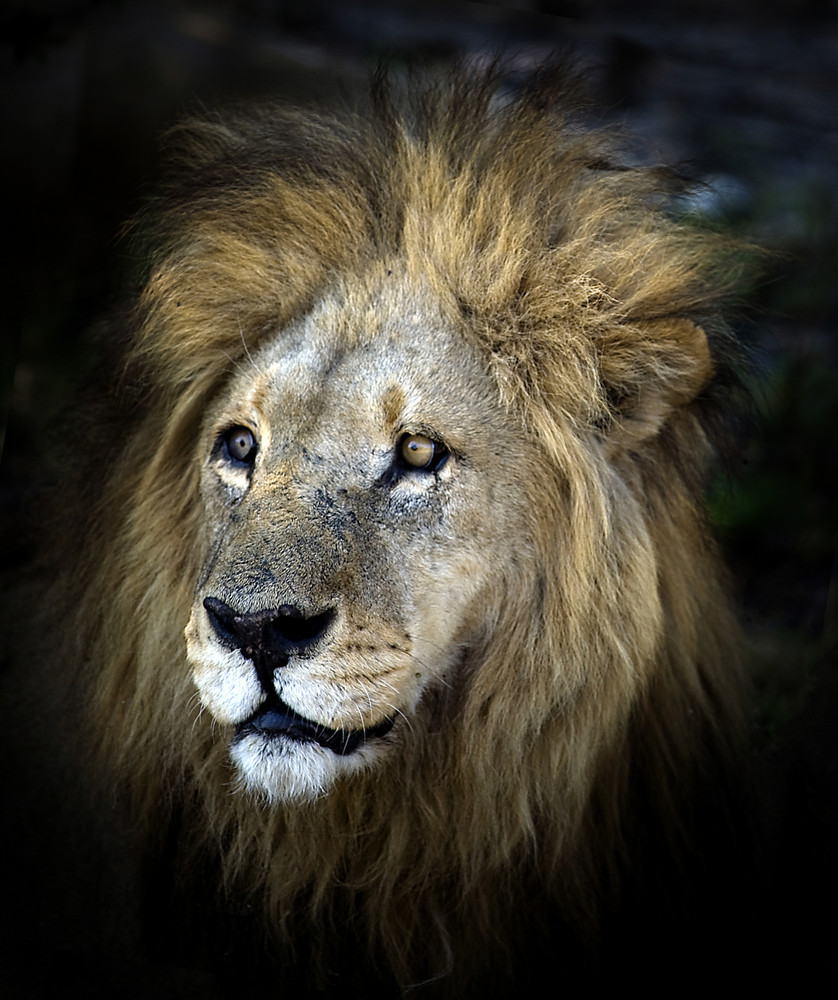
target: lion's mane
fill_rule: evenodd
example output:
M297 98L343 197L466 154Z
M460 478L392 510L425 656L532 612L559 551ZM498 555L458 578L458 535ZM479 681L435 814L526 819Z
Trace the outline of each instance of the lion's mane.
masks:
M618 142L577 115L562 74L547 70L501 99L498 74L460 75L401 98L379 79L368 107L344 116L266 106L189 123L170 135L172 175L151 210L152 259L138 304L121 323L131 340L121 380L130 430L114 434L113 457L99 465L97 495L81 554L51 603L67 634L62 655L90 707L83 731L151 836L178 815L177 865L186 869L218 856L223 895L258 907L282 960L313 963L322 975L342 958L335 942L350 933L357 967L364 955L404 984L453 972L460 983L501 957L527 914L551 911L551 920L593 933L638 858L687 855L701 777L735 756L742 727L738 640L699 500L703 475L713 451L706 419L728 347L718 307L735 282L735 261L722 239L678 220L663 208L679 181L664 169L622 167ZM545 459L532 512L538 564L522 568L522 591L498 594L482 642L468 653L458 686L433 696L432 725L406 727L399 753L375 772L345 781L316 802L270 806L234 791L226 740L198 705L185 659L183 631L206 546L194 449L199 423L230 372L268 335L312 307L333 282L393 258L418 275L484 355L510 416L539 441Z

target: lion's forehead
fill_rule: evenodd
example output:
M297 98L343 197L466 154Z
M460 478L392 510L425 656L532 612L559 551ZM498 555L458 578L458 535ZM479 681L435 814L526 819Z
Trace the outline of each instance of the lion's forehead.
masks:
M230 395L237 401L251 400L275 432L298 441L310 435L329 437L349 433L363 436L365 447L378 439L388 442L398 428L440 430L454 448L462 446L489 425L499 430L509 424L484 360L459 332L446 325L432 307L424 311L408 300L402 308L389 297L382 297L376 310L375 298L360 304L326 300L305 317L271 337L254 356L254 365L237 376ZM340 448L348 442L337 440Z

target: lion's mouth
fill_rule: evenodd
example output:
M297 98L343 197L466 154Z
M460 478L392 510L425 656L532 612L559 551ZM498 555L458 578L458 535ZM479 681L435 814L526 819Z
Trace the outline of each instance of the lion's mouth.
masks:
M387 719L373 727L357 730L335 730L302 717L274 695L267 699L251 717L237 726L235 740L239 740L250 733L257 733L263 737L274 738L282 737L302 742L313 742L341 756L352 754L369 739L383 736L393 727L394 719Z

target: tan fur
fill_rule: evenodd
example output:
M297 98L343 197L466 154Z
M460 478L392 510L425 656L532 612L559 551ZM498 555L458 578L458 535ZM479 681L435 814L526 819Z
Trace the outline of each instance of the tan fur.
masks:
M724 243L670 219L659 206L672 181L658 170L611 170L616 143L574 119L560 75L548 73L510 98L496 98L497 80L457 78L411 102L403 117L381 87L370 111L341 119L274 108L187 125L176 137L173 179L154 215L155 256L137 311L127 379L141 384L142 412L108 471L85 561L71 577L74 625L69 653L92 683L90 720L98 752L129 791L136 816L154 830L174 800L184 811L190 849L223 855L224 893L262 900L276 950L302 943L322 973L345 920L376 962L406 984L438 975L460 983L499 955L533 882L568 920L594 923L630 838L633 786L640 780L672 850L683 834L682 793L707 757L731 755L740 727L736 637L695 487L712 452L696 403L711 382L725 335L715 309L732 282ZM282 594L343 603L332 654L296 666L295 696L331 727L374 726L390 713L398 720L366 766L326 781L321 793L265 795L241 789L228 755L234 717L215 720L195 696L194 669L227 690L225 671L185 652L184 628L207 632L200 605L207 574L224 575L246 611L282 603ZM443 438L453 455L431 486L424 480L386 524L373 483L404 430ZM249 419L260 424L260 459L230 521L216 495L209 453L219 432ZM339 530L312 499L319 491L356 519ZM267 564L275 580L264 593L244 575ZM315 341L319 355L282 375L288 356L298 361ZM335 693L336 676L354 700L349 708ZM245 692L249 661L236 662Z

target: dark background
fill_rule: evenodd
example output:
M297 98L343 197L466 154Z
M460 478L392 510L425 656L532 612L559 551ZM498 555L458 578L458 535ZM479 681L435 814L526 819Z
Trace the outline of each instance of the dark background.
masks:
M7 0L0 13L6 253L0 423L9 414L0 473L2 517L14 527L52 473L41 440L56 436L72 441L74 426L52 417L75 377L91 362L83 331L109 306L132 265L130 244L117 238L121 227L153 189L161 132L186 111L243 97L328 98L356 84L386 54L397 70L411 56L442 66L458 52L484 57L504 48L522 68L566 50L587 72L592 92L609 116L652 141L638 156L684 164L704 185L687 206L700 222L737 233L771 251L734 322L751 355L755 424L739 439L736 459L711 492L711 512L731 565L752 648L761 748L789 772L790 811L807 811L808 821L781 834L800 841L802 862L792 878L805 885L835 885L838 851L838 742L833 735L838 709L835 648L838 631L838 488L838 5L833 0L640 2L521 2L513 6L455 1L389 3L379 0ZM8 563L26 558L26 545L13 527L2 558Z

